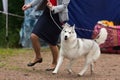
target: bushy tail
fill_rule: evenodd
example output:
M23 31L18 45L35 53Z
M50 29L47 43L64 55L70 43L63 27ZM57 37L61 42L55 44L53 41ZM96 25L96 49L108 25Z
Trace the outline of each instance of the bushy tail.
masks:
M100 32L95 40L99 45L103 43L104 43L107 38L107 36L108 34L106 29L105 28L101 28L100 31Z

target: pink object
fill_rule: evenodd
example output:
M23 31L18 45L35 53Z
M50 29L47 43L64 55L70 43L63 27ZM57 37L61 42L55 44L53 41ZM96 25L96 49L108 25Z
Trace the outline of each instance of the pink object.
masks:
M111 53L120 53L120 30L120 26L104 26L100 24L96 24L94 30L92 38L98 37L96 36L99 34L100 28L104 28L103 27L107 29L108 35L107 39L106 39L105 43L104 43L100 45L101 49L102 52ZM116 50L113 48L117 46L117 48L119 45L119 48L116 49L118 50Z

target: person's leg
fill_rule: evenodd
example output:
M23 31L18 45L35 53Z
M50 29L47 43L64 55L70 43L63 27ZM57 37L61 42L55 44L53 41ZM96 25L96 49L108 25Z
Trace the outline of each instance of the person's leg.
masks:
M52 70L56 67L57 63L58 55L58 50L59 52L57 45L53 46L54 45L49 45L52 55L53 59L52 63L49 69L46 70L49 70L47 71Z
M29 66L33 66L37 63L41 63L42 62L42 58L40 52L40 46L39 37L36 35L32 33L31 36L31 37L33 48L35 52L35 56L32 62L27 65Z

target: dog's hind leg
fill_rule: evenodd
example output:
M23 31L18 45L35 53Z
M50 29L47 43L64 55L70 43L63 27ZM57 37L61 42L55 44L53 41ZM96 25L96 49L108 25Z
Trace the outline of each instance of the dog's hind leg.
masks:
M58 70L60 67L63 61L64 57L60 55L58 59L58 62L55 69L52 73L55 74L59 71Z
M71 68L74 61L75 60L70 60L69 65L68 63L67 70L70 75L72 72L73 72Z
M77 74L79 75L77 76L83 76L83 75L86 71L88 68L89 62L86 62L81 72Z
M87 70L89 65L93 62L93 57L92 59L91 53L88 53L88 55L86 55L86 60L82 70L79 74L78 72L78 76L83 76L83 75L86 71Z
M94 65L93 61L90 65L91 76L94 72Z

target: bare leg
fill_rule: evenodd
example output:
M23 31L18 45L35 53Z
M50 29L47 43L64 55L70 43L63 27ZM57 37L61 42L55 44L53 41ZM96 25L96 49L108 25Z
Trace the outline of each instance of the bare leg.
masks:
M32 33L31 36L31 37L33 48L35 52L35 57L33 61L34 62L38 61L37 60L41 58L40 50L40 46L39 37L36 35Z
M56 67L58 56L58 49L57 45L53 46L54 45L49 45L51 50L53 59L51 67L54 68Z

